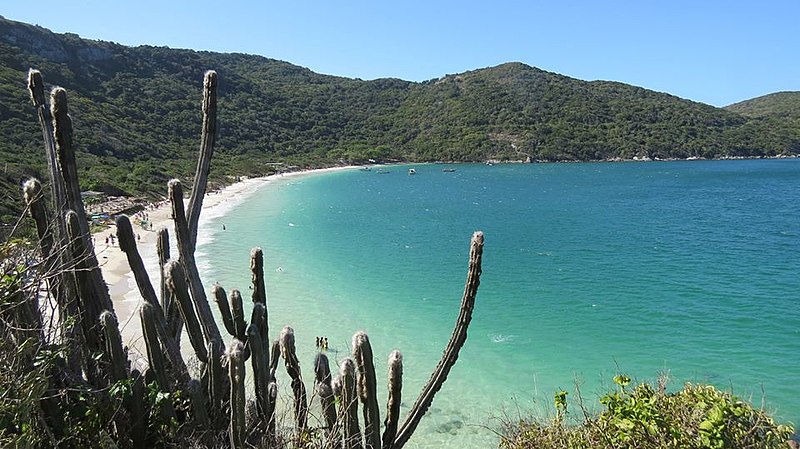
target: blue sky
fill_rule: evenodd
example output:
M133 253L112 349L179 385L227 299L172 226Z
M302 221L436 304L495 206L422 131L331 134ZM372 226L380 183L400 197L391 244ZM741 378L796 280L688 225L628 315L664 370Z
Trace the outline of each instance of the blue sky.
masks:
M389 77L418 81L514 61L585 80L615 80L719 106L778 91L800 90L800 0L588 1L553 0L549 1L447 1L323 1L210 1L144 0L136 1L92 0L72 2L6 0L0 11L5 18L37 24L57 32L72 32L82 36L130 45L143 44L225 52L251 53L286 61L323 73L365 79Z

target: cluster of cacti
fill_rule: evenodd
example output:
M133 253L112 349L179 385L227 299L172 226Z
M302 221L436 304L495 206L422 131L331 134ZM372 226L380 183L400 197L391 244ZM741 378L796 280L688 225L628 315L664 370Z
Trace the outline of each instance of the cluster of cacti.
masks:
M128 379L132 386L131 398L124 403L128 426L118 423L120 437L128 437L135 447L143 447L147 412L142 408L145 384L154 383L161 392L182 392L189 405L188 412L163 401L158 414L174 420L180 415L185 427L210 434L205 443L241 448L251 445L271 447L279 443L275 414L278 386L275 372L282 357L294 397L294 426L298 435L306 439L310 434L308 397L295 347L293 328L285 326L276 340L270 341L262 251L257 248L251 252L252 308L249 324L245 319L245 306L239 289L228 294L217 284L211 290L230 340L226 348L208 302L194 258L198 223L216 131L216 73L207 71L204 82L203 121L200 156L188 207L184 209L182 184L176 179L168 184L179 257L170 259L168 231L160 230L157 243L161 280L158 293L154 288L139 254L130 221L125 215L115 219L120 249L125 253L143 301L139 310L147 356L147 369L142 375L131 369L119 331L117 319L93 249L78 185L65 90L54 88L49 111L45 105L42 80L38 71L30 70L29 86L42 126L49 166L56 220L50 220L41 197L41 186L36 180L26 184L25 197L38 230L44 265L60 275L49 279L49 291L59 309L62 339L71 342L71 355L66 361L67 377L100 388ZM477 232L472 239L467 283L455 329L439 365L402 424L399 417L403 367L401 354L395 350L389 357L388 387L389 393L383 435L372 349L367 335L360 331L353 336L352 357L345 358L338 367L338 376L332 376L327 355L318 353L314 362L314 393L319 398L322 412L320 443L330 448L401 448L408 440L453 366L466 337L479 281L483 235ZM180 338L184 328L200 367L199 378L192 378L180 350ZM42 329L37 305L30 306L24 318L31 329ZM251 359L254 392L246 391L246 360ZM362 407L363 433L359 424L358 404ZM89 354L102 354L100 360Z

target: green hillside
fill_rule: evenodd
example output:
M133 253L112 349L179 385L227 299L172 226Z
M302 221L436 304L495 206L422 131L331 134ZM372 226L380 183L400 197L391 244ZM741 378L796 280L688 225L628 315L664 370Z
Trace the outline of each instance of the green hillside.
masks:
M737 103L724 107L730 111L735 112L748 117L760 118L767 117L782 117L793 120L800 120L800 91L793 92L779 92L766 95Z
M219 131L212 180L235 174L265 174L278 162L307 166L375 160L451 161L520 160L593 160L647 156L661 158L758 156L800 152L800 130L796 121L782 116L755 117L615 82L578 80L518 63L510 63L418 83L394 79L362 80L323 75L288 63L253 55L217 53L146 46L134 47L83 39L73 34L55 34L43 28L0 18L0 163L4 168L0 185L0 219L7 224L17 211L18 183L24 176L40 173L45 163L41 147L41 133L24 85L29 67L41 69L46 83L65 87L69 93L84 188L131 194L163 192L166 179L191 174L199 141L201 84L203 71L214 68L219 74Z

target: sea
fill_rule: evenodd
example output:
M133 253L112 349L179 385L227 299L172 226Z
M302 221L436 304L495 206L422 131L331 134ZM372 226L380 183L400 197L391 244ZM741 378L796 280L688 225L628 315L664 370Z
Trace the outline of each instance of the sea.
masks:
M350 352L353 333L366 331L375 355L382 417L385 412L387 356L396 349L402 352L404 363L401 413L406 414L438 362L453 330L464 288L471 234L478 229L485 233L481 282L467 339L448 378L407 446L411 448L497 448L502 424L533 416L546 420L554 416L553 393L568 391L568 414L579 420L581 404L590 411L600 411L599 397L613 388L612 377L622 372L637 382L668 380L667 389L678 390L687 382L709 383L768 410L781 422L800 423L800 159L517 164L391 165L288 177L255 184L251 191L227 205L214 208L202 219L197 257L206 287L217 282L228 291L239 289L250 305L250 250L263 248L271 339L277 338L284 325L294 328L303 378L312 393L316 337L326 337L333 371ZM280 396L286 404L291 400L288 376L279 369Z

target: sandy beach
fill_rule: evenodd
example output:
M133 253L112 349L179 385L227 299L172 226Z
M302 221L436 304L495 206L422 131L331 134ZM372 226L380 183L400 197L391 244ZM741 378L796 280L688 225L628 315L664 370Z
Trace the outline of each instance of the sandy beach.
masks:
M141 328L137 311L143 300L137 289L135 280L125 255L119 248L116 236L116 226L110 227L93 235L95 249L120 325L121 333L125 344L144 353L144 345L141 339ZM171 218L171 205L166 201L151 206L131 219L137 238L137 246L150 276L152 285L158 290L159 279L156 243L158 230L165 228L169 229L172 256L176 256L174 227ZM264 186L277 179L357 168L352 166L344 166L323 169L300 171L257 178L249 178L230 185L220 190L209 192L204 197L200 219L201 224L209 210L220 206L233 207ZM141 225L139 218L146 218L147 222L146 226Z

